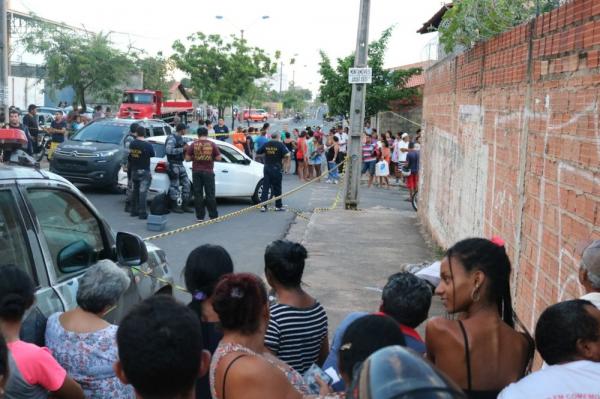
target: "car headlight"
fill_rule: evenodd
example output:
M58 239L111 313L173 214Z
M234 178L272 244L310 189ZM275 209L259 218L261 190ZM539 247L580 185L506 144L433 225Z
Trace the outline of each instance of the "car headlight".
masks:
M102 151L98 152L98 156L103 158L110 157L111 157L116 154L119 150L118 149L114 149L112 150Z

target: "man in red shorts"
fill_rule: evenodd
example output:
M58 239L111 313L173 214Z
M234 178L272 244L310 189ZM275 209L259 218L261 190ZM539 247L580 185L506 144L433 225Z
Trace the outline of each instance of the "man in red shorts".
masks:
M410 142L408 147L409 151L406 157L407 167L410 171L410 175L407 177L406 184L409 191L409 196L408 201L410 201L416 192L418 188L419 165L420 161L420 152L415 149L415 142Z

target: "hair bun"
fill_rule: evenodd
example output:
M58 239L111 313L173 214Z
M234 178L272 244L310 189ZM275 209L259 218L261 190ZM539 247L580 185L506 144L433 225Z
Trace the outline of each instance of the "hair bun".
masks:
M12 319L19 316L21 314L26 310L27 306L25 299L21 296L13 293L8 293L10 294L5 295L0 302L0 318L5 318Z
M302 261L306 259L307 257L307 252L306 248L302 245L298 243L294 243L290 250L290 259L294 261Z

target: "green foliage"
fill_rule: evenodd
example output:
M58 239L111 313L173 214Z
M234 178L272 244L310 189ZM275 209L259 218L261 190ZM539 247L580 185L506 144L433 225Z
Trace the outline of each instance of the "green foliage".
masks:
M220 35L207 35L200 32L188 37L189 45L185 45L178 39L172 46L175 53L172 58L178 68L189 75L192 87L204 100L218 107L221 116L225 108L232 105L242 97L247 91L251 90L256 80L272 75L275 71L275 66L262 49L248 46L246 41L234 36L229 41L225 41Z
M61 89L70 86L75 90L75 102L86 109L86 95L91 94L110 103L117 103L122 92L117 85L125 83L130 74L134 69L134 60L129 56L113 47L108 34L98 33L80 33L43 23L37 23L25 38L24 43L26 50L35 54L41 54L45 59L47 70L46 83L51 89Z
M312 99L312 92L308 89L304 89L300 87L290 87L287 91L282 92L282 96L283 108L289 110L299 111L303 111L305 107L306 102Z
M535 0L531 1L515 0L456 0L453 7L446 12L439 27L439 40L445 51L450 54L457 46L470 47L477 43L488 39L528 20L539 13L548 11L559 6L559 0Z
M419 68L394 71L383 69L384 58L388 42L392 32L392 28L387 28L378 40L369 44L368 53L368 64L372 71L372 84L367 84L366 105L366 116L372 116L383 110L387 110L391 101L403 99L411 100L417 93L416 89L403 87L410 77L421 72ZM321 76L321 82L319 100L327 104L329 108L329 113L336 115L348 113L350 106L352 85L348 83L348 69L354 66L355 55L350 55L337 60L337 64L334 68L329 57L321 50L320 72Z
M159 52L155 57L149 56L143 58L139 58L136 62L136 65L143 74L144 89L153 90L159 90L166 94L167 94L169 89L168 76L173 68L172 61L163 57L162 53Z

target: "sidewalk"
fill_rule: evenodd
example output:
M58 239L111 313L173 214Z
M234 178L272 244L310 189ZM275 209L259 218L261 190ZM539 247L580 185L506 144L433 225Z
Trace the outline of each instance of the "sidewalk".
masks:
M304 276L307 291L321 302L328 312L330 333L334 331L341 320L349 313L355 311L377 311L380 303L381 289L385 284L389 275L403 270L406 265L436 260L433 249L422 235L416 212L402 208L411 206L406 203L394 208L386 208L373 205L373 194L388 196L381 190L362 190L361 201L365 208L358 211L347 211L340 209L322 213L313 213L308 221L297 218L287 235L287 239L300 242L306 247L309 254ZM430 312L430 317L443 314L441 303L435 297ZM379 203L387 203L381 198L377 198ZM424 334L424 324L418 329ZM387 194L398 196L398 191Z

